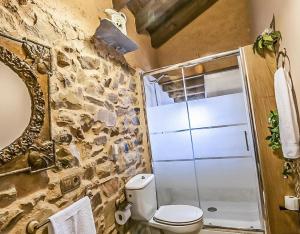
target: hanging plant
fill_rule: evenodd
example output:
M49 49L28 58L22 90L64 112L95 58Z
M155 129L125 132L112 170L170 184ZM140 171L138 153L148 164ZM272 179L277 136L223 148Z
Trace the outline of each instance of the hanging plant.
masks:
M254 43L253 48L253 52L256 53L256 51L259 55L264 56L266 50L271 52L275 52L277 43L282 39L282 36L280 31L276 31L275 28L275 18L273 15L273 18L269 28L265 29L263 33L257 37L255 42Z
M268 120L269 125L268 130L269 128L270 135L266 137L266 141L267 139L269 141L269 145L272 149L273 151L277 151L281 150L280 132L279 129L279 116L277 110L270 112ZM285 162L284 162L282 174L283 174L284 178L288 178L288 177L293 175L294 171L293 167L292 165L293 161L289 159L287 159L283 157L283 158Z
M287 179L288 177L293 175L294 174L294 170L292 165L293 161L288 159L283 159L285 160L283 168L283 172L282 173L284 177L285 178Z
M270 112L268 120L269 126L268 128L270 132L270 135L265 139L269 141L269 146L273 149L271 150L276 151L281 149L280 135L279 128L279 116L277 110Z

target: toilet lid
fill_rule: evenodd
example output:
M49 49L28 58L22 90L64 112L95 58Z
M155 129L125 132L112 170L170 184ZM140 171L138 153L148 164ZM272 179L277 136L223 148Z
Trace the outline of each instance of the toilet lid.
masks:
M155 214L153 218L156 222L175 224L182 225L191 224L197 222L202 219L203 213L203 212L200 208L192 206L186 205L167 205L165 206L161 206Z

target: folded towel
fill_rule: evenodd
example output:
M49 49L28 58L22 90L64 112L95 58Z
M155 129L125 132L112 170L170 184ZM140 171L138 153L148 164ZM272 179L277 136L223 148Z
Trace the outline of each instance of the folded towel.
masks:
M275 74L275 94L279 118L280 139L281 141L283 154L285 158L295 159L300 157L300 143L299 128L296 109L292 89L292 82L287 72L283 68L279 68Z
M95 226L91 206L89 197L84 197L63 210L55 214L49 218L50 222L48 226L48 230L49 234L96 234Z

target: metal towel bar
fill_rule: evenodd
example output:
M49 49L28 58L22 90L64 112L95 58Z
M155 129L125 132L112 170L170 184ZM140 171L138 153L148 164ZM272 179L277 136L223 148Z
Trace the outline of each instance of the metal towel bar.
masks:
M36 221L38 220L32 220L29 222L28 223L26 229L26 233L29 234L33 234L40 228L44 226L50 222L50 220L48 219L45 220L41 222ZM89 197L91 199L93 197L92 190L87 190L85 195Z

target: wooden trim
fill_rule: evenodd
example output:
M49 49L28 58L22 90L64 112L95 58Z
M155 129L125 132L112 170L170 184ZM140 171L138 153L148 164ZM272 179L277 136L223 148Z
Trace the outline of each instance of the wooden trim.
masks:
M282 153L277 154L273 152L265 138L269 135L268 128L268 118L270 111L276 109L276 106L274 90L274 75L276 68L276 62L275 55L271 54L267 54L265 58L262 57L253 53L252 46L245 46L243 50L246 72L251 104L251 110L253 115L260 163L261 167L261 172L265 196L265 203L267 211L267 233L272 234L299 234L300 227L298 215L296 214L280 211L279 206L284 204L284 195L294 195L294 186L293 179L284 179L282 173L283 164Z

